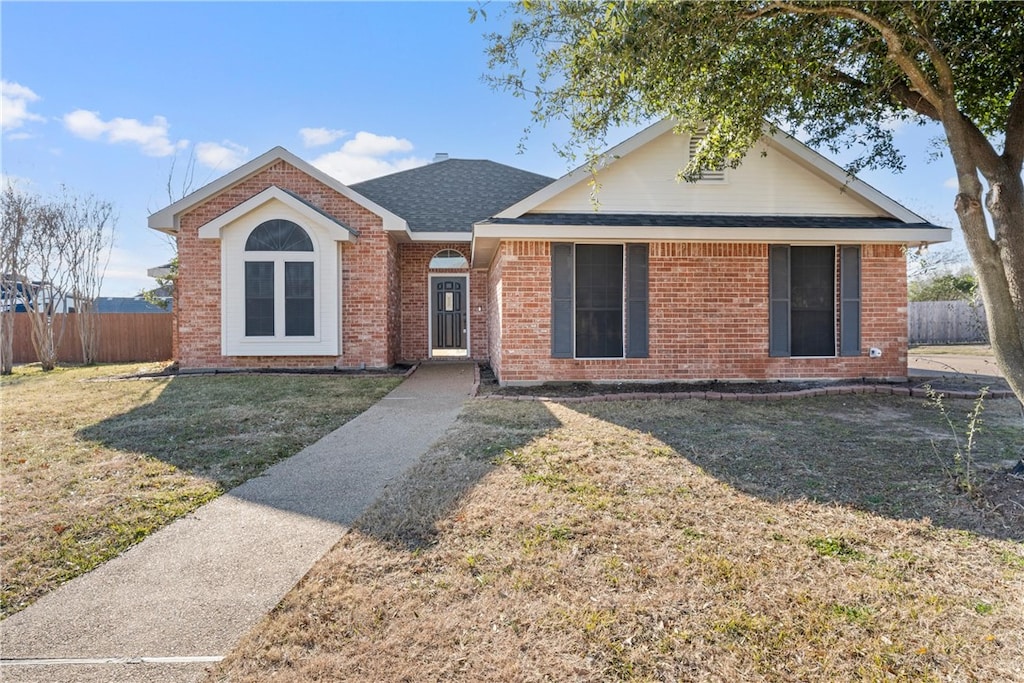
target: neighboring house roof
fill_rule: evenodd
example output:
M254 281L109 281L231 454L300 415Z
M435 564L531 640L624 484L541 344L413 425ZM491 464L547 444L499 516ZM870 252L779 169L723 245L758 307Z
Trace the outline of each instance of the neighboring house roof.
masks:
M486 160L448 159L424 166L353 184L351 188L405 219L411 232L459 233L462 240L471 234L474 223L492 216L553 182L552 178Z
M381 217L386 231L408 232L408 226L405 220L281 147L274 148L150 216L147 222L150 228L173 234L178 230L178 220L182 214L220 192L271 165L279 161L285 161L373 213Z
M167 309L161 308L152 304L140 297L98 297L95 303L97 313L166 313L171 311L170 301Z

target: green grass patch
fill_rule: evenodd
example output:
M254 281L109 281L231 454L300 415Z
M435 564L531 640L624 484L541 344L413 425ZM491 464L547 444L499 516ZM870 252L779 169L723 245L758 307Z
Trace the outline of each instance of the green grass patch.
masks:
M40 596L118 554L160 528L306 446L365 410L401 380L390 377L351 377L336 375L211 375L122 380L116 377L156 369L154 364L61 368L45 374L33 366L18 367L14 375L0 379L3 402L3 453L0 469L4 522L0 538L0 566L4 569L0 611L5 616L24 608Z

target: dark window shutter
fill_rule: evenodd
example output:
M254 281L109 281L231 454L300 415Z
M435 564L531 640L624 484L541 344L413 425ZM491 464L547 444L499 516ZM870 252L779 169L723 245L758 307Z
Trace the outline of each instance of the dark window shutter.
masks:
M573 358L573 245L569 243L552 243L551 248L551 356L558 358Z
M629 244L627 248L627 358L645 358L649 356L648 331L648 270L649 248L648 244Z
M856 246L841 246L840 273L841 306L840 311L840 356L859 356L861 352L861 246Z
M790 247L786 245L769 245L769 355L773 357L787 357L791 355L790 350Z

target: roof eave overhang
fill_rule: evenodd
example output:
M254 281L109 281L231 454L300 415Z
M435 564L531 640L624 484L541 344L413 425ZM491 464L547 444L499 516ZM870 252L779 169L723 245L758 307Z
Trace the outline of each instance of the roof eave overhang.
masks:
M587 242L656 242L771 243L808 245L861 244L896 244L914 247L951 241L952 229L943 227L871 228L817 228L813 229L790 227L768 228L763 227L735 228L681 226L603 226L503 224L478 223L474 227L472 257L472 268L488 267L502 240L525 240Z
M336 241L351 242L356 240L358 233L348 226L314 208L287 192L276 186L271 186L198 228L198 236L202 239L219 239L224 228L247 215L271 203L280 203L307 221L320 227Z
M468 243L472 241L473 236L471 232L459 231L409 231L409 238L411 242L459 242Z
M775 130L766 122L763 127L763 133L769 144L816 175L830 182L861 201L893 217L908 223L923 223L925 219L863 181L849 174L841 167L785 132ZM594 165L584 164L541 189L495 215L496 218L518 218L575 185L592 179ZM598 172L615 163L628 154L666 133L677 129L677 122L670 119L663 119L625 140L597 158L596 165Z
M521 216L578 183L588 181L592 176L593 164L584 164L495 215L498 218L517 218ZM675 122L669 119L665 119L644 129L602 154L595 162L598 170L608 167L624 156L653 140L675 127Z
M354 190L283 148L278 146L261 155L177 201L149 216L148 227L169 234L177 234L180 227L180 216L224 190L278 161L284 161L300 170L381 218L385 231L409 234L409 228L406 220L382 207Z

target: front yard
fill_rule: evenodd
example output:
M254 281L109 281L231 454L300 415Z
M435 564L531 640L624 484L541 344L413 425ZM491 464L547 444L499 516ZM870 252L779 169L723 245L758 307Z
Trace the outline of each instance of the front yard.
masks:
M474 400L436 448L373 506L349 533L211 675L211 680L251 681L368 680L441 680L1019 681L1024 646L1024 484L1000 473L1024 451L1020 405L1011 399L987 403L977 451L984 481L973 499L957 491L946 474L952 437L936 411L919 399L858 395L753 403L690 401L617 401L581 404ZM953 401L952 409L962 416L971 402Z
M60 369L44 374L33 366L19 367L13 376L0 379L2 398L2 461L0 465L0 503L3 513L0 552L3 585L0 611L4 617L23 608L43 594L127 549L150 533L294 453L365 410L400 381L394 377L247 375L186 376L116 381L116 376L157 369L157 364Z

